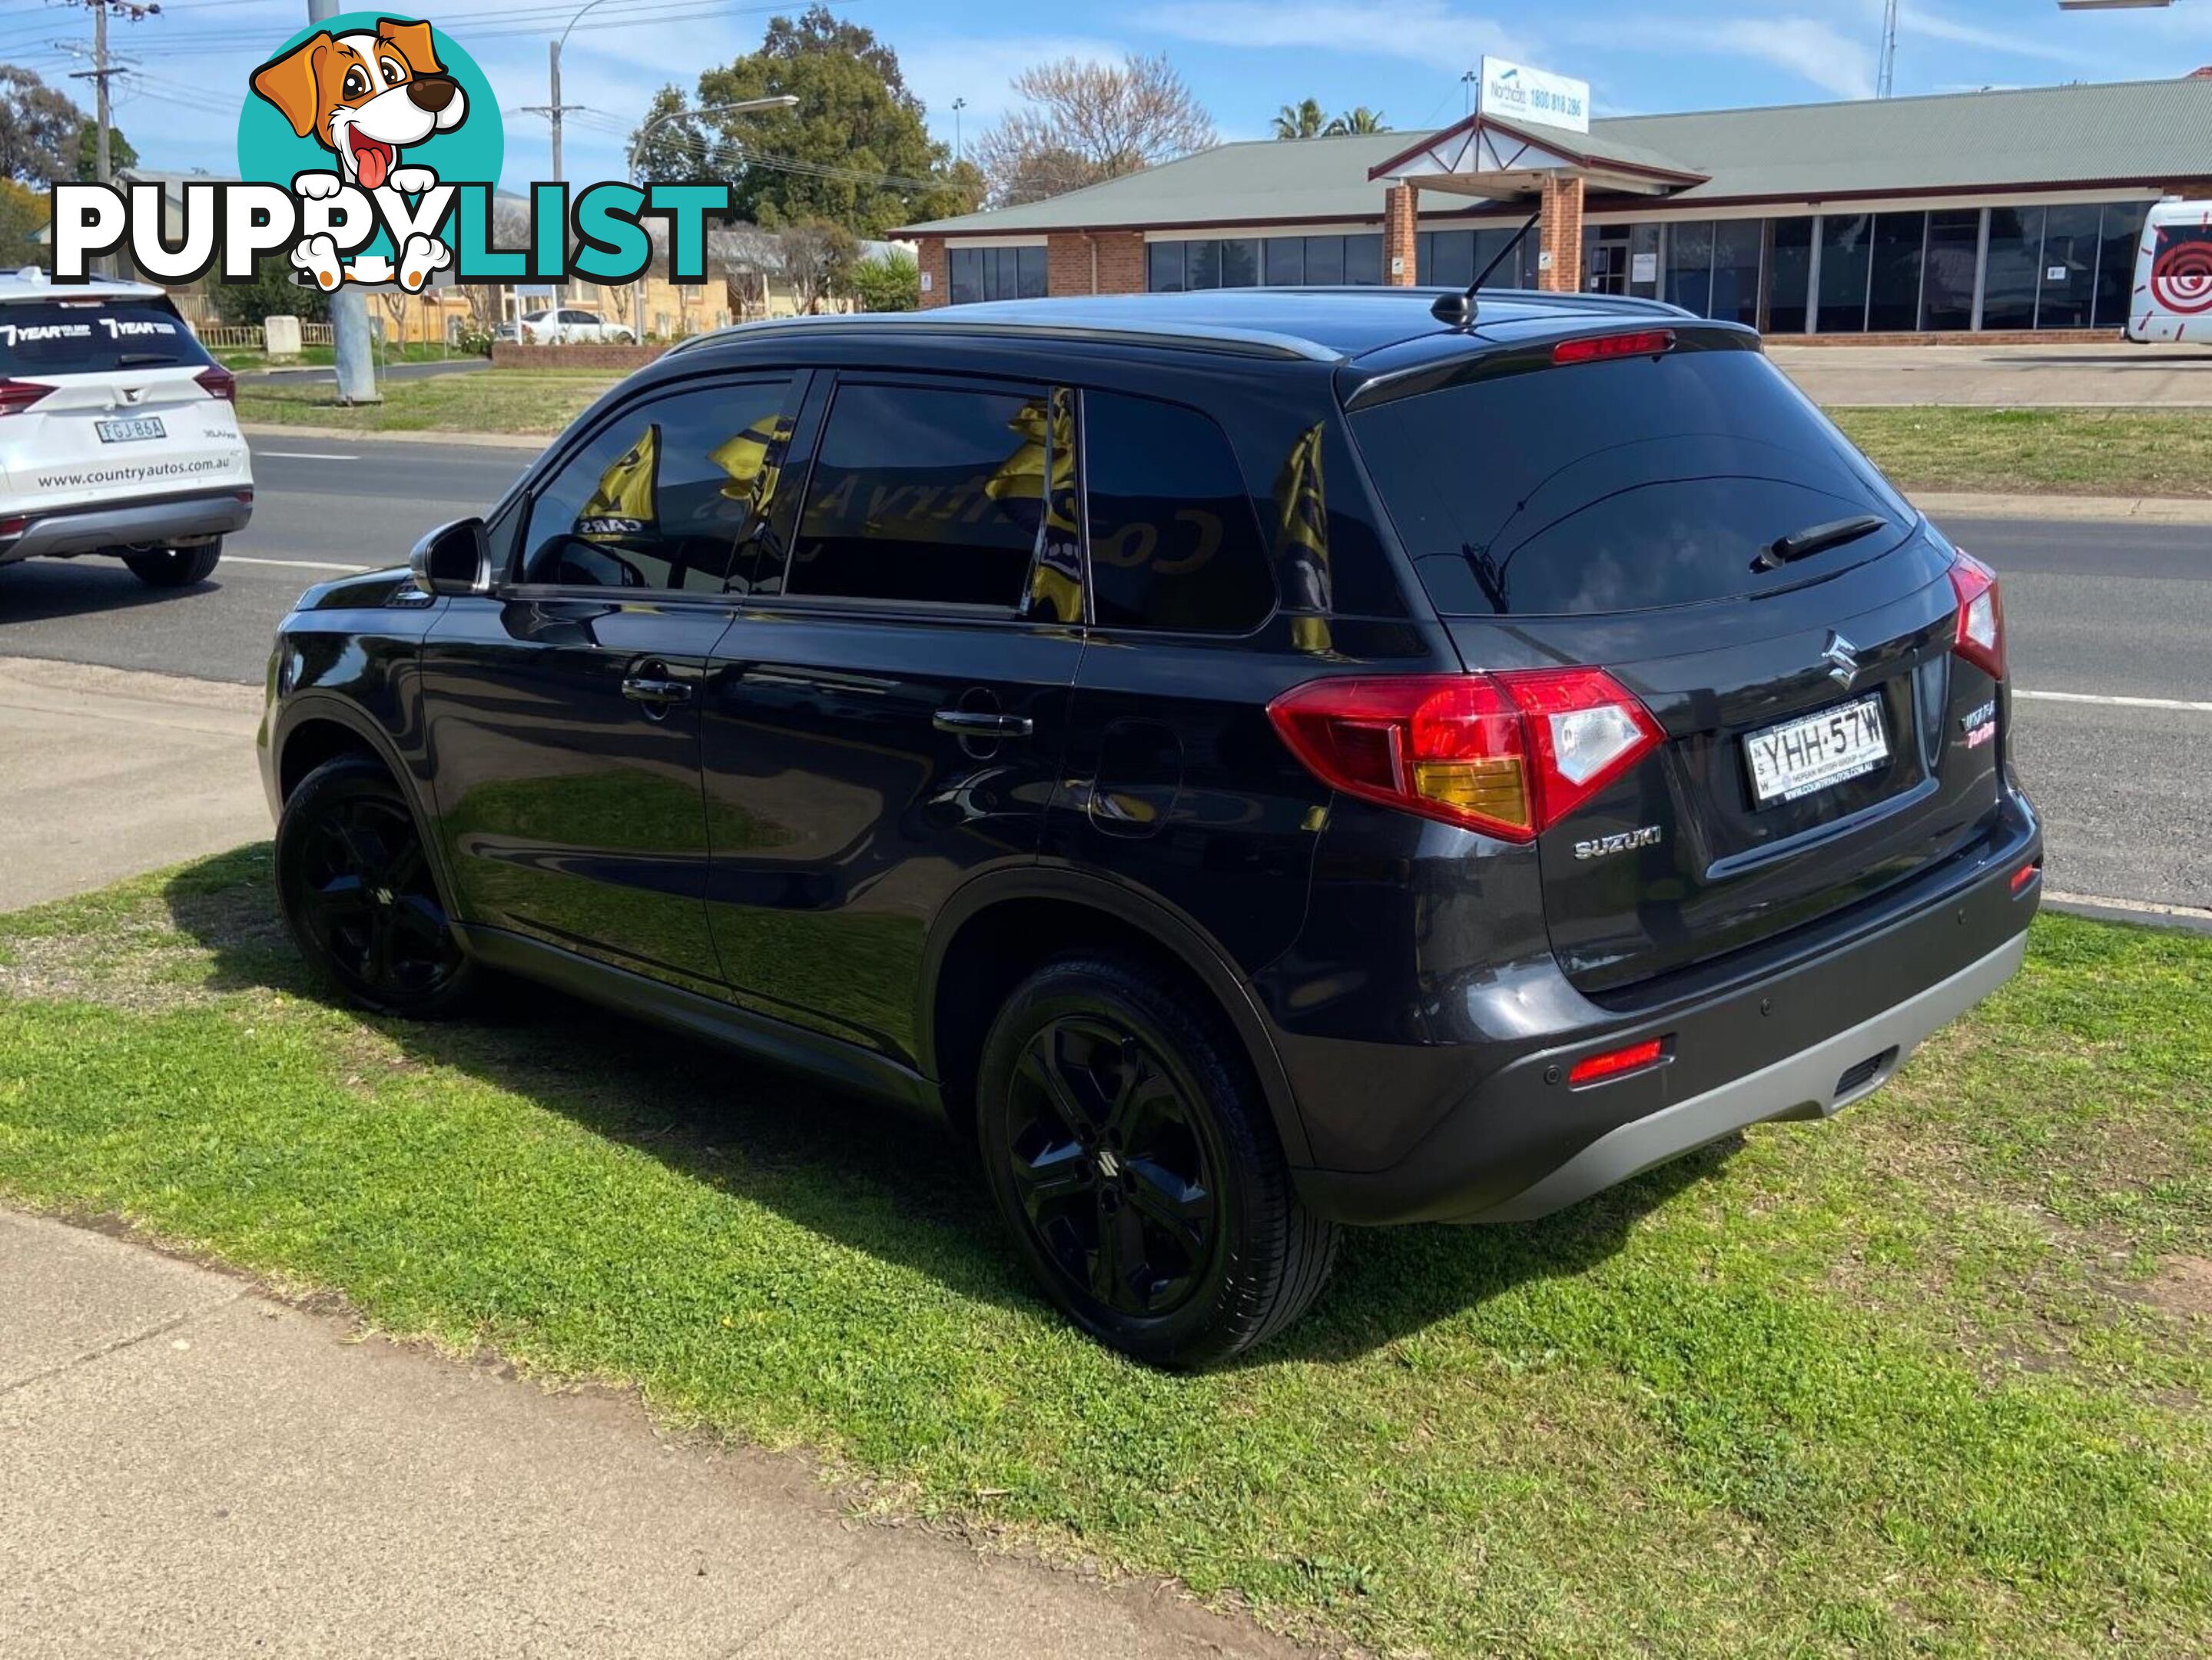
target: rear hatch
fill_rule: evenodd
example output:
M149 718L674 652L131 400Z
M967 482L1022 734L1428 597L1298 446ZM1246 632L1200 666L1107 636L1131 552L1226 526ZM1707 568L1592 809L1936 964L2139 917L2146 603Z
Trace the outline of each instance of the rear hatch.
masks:
M76 295L58 293L0 302L0 483L10 515L250 485L250 457L235 421L231 376L214 362L169 301L161 295Z
M1384 506L1471 671L1599 666L1644 704L1659 735L1631 767L1537 836L1549 932L1563 970L1586 992L1613 991L1720 957L1808 923L1942 862L1984 835L1999 806L1996 655L1960 656L1954 551L1741 333L1680 326L1641 335L1636 355L1595 355L1550 340L1470 358L1453 379L1424 374L1418 392L1375 383L1352 397L1350 423Z

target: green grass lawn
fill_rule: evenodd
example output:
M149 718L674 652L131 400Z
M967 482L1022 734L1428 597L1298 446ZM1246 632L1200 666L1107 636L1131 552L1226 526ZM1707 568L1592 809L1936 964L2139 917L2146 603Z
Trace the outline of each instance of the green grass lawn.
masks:
M562 429L619 377L607 374L584 375L529 369L489 368L470 374L382 381L383 402L375 405L341 406L333 383L319 377L240 386L237 395L239 419L245 423L318 426L364 431L453 431L553 435Z
M1832 1123L1765 1128L1539 1225L1356 1233L1316 1316L1243 1365L1196 1378L1145 1372L1077 1337L1031 1295L961 1158L930 1130L535 990L513 989L479 1022L417 1028L346 1014L313 996L271 922L264 849L0 920L0 1194L16 1205L112 1216L301 1290L336 1289L374 1327L470 1353L489 1344L540 1377L633 1383L665 1421L817 1453L858 1507L947 1519L1013 1545L1170 1575L1287 1629L1409 1655L2197 1655L2212 1642L2212 940L2054 917L2039 924L2028 970L1982 1012L1935 1040L1893 1087Z
M1881 408L1854 407L1828 411L1839 426L1905 489L2177 496L2212 496L2212 411L2179 410Z
M383 346L375 350L375 362L380 366L386 363L460 361L465 356L457 350L437 343L412 342ZM210 348L217 360L236 371L258 371L270 367L269 355L258 348ZM295 357L287 360L288 364L327 367L335 362L334 347L325 345L307 345Z

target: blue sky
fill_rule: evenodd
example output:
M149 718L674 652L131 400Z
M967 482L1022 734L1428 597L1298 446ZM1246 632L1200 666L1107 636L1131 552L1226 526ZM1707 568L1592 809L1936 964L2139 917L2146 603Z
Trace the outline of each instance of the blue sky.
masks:
M1364 102L1409 132L1440 126L1462 112L1462 73L1487 51L1590 80L1599 115L1870 96L1875 85L1881 0L1680 0L1665 5L1616 0L1062 0L1049 8L939 0L844 0L832 9L873 29L896 49L939 136L954 137L953 100L967 100L960 122L969 137L1007 107L1011 76L1040 59L1164 52L1198 92L1227 140L1264 137L1276 106L1311 94L1333 111ZM2060 14L2053 0L1933 0L1905 5L1895 76L1899 94L2063 82L2166 77L2212 62L2212 0L2181 0L2168 11ZM165 0L162 16L112 28L116 52L138 67L118 88L118 121L150 166L234 173L235 114L249 70L305 18L304 0ZM575 180L620 175L625 134L656 88L756 46L770 8L748 0L600 0L572 34L564 59L564 98L589 107L568 123L566 173ZM422 10L477 56L507 109L507 185L548 176L547 124L519 106L546 101L546 44L578 2L461 0ZM89 15L52 0L5 0L0 6L0 61L27 65L82 98L84 83L67 81L88 42Z

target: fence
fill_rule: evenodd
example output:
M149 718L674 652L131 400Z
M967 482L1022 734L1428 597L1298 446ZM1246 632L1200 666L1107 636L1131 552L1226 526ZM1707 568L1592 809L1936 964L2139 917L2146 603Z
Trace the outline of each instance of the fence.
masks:
M262 350L266 346L263 325L208 325L194 330L203 344L212 348ZM301 344L306 346L329 346L333 344L331 324L303 322L301 326Z

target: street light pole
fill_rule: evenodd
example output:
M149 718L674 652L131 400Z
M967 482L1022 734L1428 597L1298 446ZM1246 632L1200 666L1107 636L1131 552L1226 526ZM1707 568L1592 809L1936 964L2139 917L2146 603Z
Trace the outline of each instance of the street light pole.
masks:
M954 115L956 128L956 161L964 160L964 147L962 137L962 112L967 106L967 101L964 97L955 97L950 106Z
M634 134L628 151L627 171L641 185L639 159L646 137L659 125L675 119L753 112L770 109L795 107L800 100L794 95L781 94L694 109L680 108L666 111L644 122ZM634 289L634 333L638 344L644 344L644 301L647 277L641 273Z

